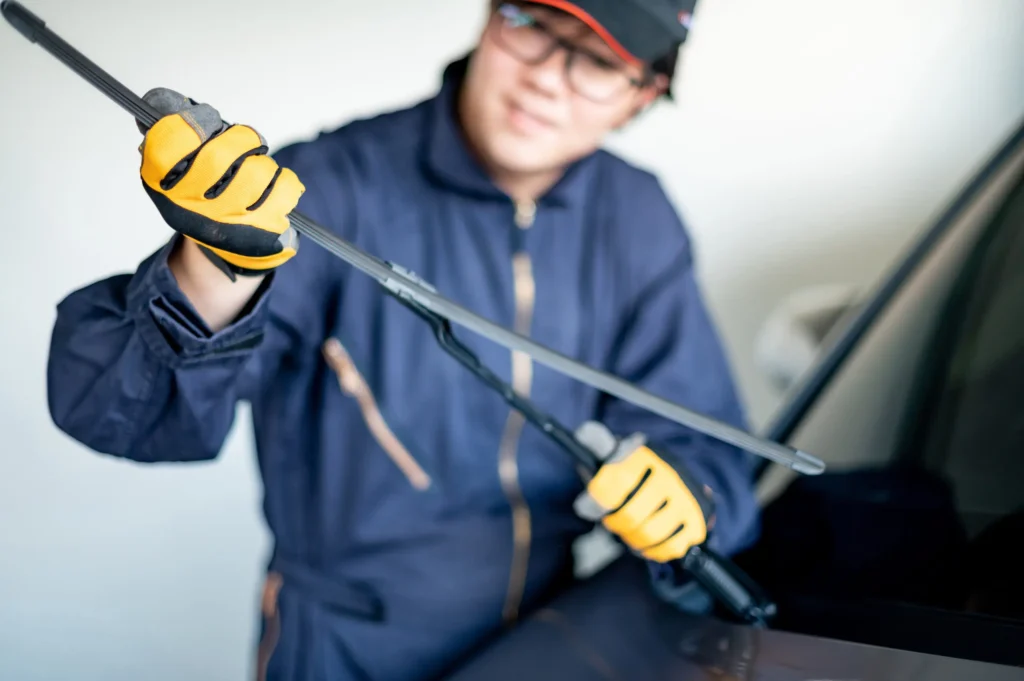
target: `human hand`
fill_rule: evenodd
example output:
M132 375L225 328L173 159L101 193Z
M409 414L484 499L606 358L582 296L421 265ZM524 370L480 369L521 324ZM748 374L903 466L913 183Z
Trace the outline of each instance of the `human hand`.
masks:
M139 148L142 158L140 173L145 189L170 227L214 253L240 273L265 273L284 263L298 252L298 234L290 225L288 215L296 206L305 189L293 171L281 167L267 154L268 148L263 136L249 126L225 123L215 109L207 104L200 104L172 90L156 87L143 98L163 115L147 132Z
M704 543L713 524L714 507L710 489L696 481L690 473L678 465L672 465L645 444L645 437L638 433L619 440L604 425L588 421L576 431L578 441L592 450L604 462L575 502L574 508L580 516L602 524L633 550L647 559L663 563L684 557L691 548Z

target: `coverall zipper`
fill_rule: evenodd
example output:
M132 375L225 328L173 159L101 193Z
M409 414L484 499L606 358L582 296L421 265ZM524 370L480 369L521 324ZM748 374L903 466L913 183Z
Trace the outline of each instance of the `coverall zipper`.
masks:
M499 449L498 473L503 490L511 506L513 531L513 552L508 591L503 612L504 623L512 623L517 619L526 581L532 532L530 511L520 487L517 454L518 441L525 422L521 414L514 409L509 415ZM515 332L528 336L530 330L535 300L535 285L531 260L527 252L518 250L512 259L515 305ZM529 396L532 380L532 361L527 354L514 350L511 355L512 369L512 389L524 396ZM518 201L515 206L515 225L524 231L534 224L536 205L531 201Z

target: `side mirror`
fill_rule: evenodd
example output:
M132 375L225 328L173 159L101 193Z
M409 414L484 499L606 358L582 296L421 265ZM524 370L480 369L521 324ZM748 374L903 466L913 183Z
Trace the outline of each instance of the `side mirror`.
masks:
M757 335L755 347L755 361L759 370L779 393L788 391L814 363L831 332L839 326L839 322L858 304L860 298L858 289L852 285L832 284L807 287L794 292L772 311Z

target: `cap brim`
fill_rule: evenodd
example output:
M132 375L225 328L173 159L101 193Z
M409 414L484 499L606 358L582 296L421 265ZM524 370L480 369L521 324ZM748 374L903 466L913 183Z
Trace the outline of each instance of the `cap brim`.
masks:
M627 0L528 0L532 3L545 5L561 10L579 19L596 33L621 57L629 63L649 62L662 56L685 39L687 32L684 24L660 20L640 7L631 6L635 13L630 15L630 21L624 21L623 5L633 5Z

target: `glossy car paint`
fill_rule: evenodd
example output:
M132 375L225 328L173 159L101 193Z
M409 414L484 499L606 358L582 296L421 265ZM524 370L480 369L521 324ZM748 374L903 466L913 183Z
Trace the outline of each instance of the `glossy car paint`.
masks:
M685 681L707 679L745 681L898 681L904 679L919 681L1016 681L1024 679L1024 669L879 647L730 624L708 616L683 614L658 599L649 588L644 564L625 556L524 621L447 678L451 681L584 681L607 680Z

